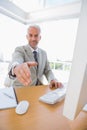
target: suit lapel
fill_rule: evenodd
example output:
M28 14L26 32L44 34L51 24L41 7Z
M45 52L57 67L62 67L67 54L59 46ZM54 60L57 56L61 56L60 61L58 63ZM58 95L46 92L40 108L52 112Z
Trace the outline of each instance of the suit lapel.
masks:
M38 72L40 71L42 64L41 66L42 60L42 56L41 51L42 50L38 49Z
M26 44L25 49L26 53L28 56L30 60L31 62L33 58L34 61L34 58L31 50L28 44L27 46Z
M35 61L33 55L33 54L28 44L27 46L26 44L25 49L26 53L29 58L28 58L30 62L33 61ZM35 66L36 67L32 67L35 68L36 71L37 67Z

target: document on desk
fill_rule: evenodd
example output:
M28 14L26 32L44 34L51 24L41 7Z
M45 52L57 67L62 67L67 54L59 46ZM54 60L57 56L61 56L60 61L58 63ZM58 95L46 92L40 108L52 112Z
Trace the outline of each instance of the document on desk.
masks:
M10 88L4 88L0 89L0 109L4 109L16 107L17 105L17 99L15 91L16 90L12 87L8 87Z

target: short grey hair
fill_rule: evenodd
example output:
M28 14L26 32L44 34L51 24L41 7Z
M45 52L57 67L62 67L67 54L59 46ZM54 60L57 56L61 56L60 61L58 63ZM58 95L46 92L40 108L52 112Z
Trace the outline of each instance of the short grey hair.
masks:
M38 29L39 33L41 33L41 27L40 29L39 25L30 25L27 30L27 32L30 28L34 28Z

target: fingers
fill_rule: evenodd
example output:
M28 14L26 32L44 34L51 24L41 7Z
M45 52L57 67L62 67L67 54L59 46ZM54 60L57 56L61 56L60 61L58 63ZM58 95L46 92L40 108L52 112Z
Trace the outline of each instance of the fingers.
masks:
M25 86L31 85L29 84L32 82L31 78L31 74L29 69L29 65L31 68L31 66L35 66L36 64L37 63L27 62L22 64L21 64L17 66L14 68L14 72L18 80Z
M56 87L54 88L59 88L63 86L61 82L58 82L54 80L53 79L50 83L49 87L51 88Z
M49 87L51 88L55 87L55 84L52 82L50 82Z
M31 67L39 65L36 63L38 62L27 62L28 67Z
M64 86L63 85L61 82L58 82L58 85L60 88Z

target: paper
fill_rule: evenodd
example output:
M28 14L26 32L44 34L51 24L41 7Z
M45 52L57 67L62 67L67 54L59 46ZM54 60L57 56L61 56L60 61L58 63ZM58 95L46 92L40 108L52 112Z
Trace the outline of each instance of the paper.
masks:
M17 99L15 93L15 91L13 87L8 87L10 88L4 88L0 89L0 109L3 109L15 107L17 106Z

